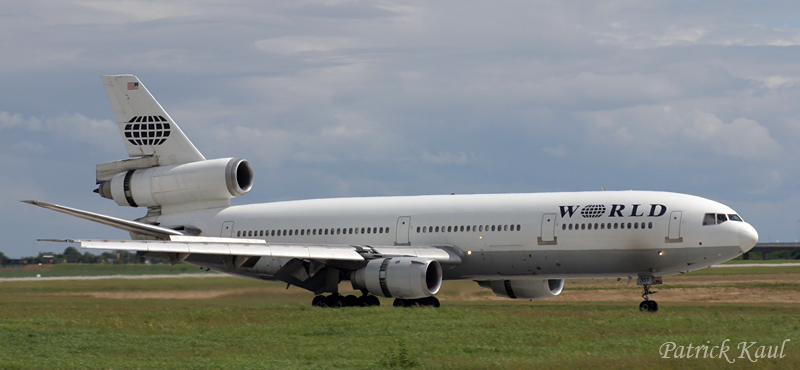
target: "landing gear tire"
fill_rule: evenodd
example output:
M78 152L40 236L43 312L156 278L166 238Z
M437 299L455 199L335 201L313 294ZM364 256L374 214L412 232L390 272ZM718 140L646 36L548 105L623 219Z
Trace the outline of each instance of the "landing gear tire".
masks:
M344 298L344 306L351 307L361 306L361 304L358 298L354 295L349 295L345 297Z
M439 308L437 307L440 307L440 303L438 299L436 297L432 296L425 298L426 302L427 303L423 305Z
M650 289L651 285L643 284L644 292L642 296L645 300L640 303L639 307L640 311L645 312L643 311L652 312L658 312L658 306L657 302L649 299L650 295L656 293L656 291L651 291Z
M644 301L640 303L639 307L640 311L645 312L643 311L652 312L657 312L658 310L658 305L656 301Z
M376 296L368 295L357 297L354 295L342 296L338 294L333 294L328 296L316 295L312 301L312 307L329 307L333 308L348 307L358 307L379 306L381 301Z
M337 294L333 294L325 298L325 302L327 305L327 307L338 308L344 307L345 305L343 297Z
M312 306L315 307L328 307L326 303L326 297L321 295L316 295L312 301Z
M370 295L364 295L362 296L357 298L360 306L366 307L375 306L380 306L380 301L376 296Z
M440 307L440 301L435 297L432 296L418 299L404 299L398 298L394 300L393 307L410 307L418 305L419 306L423 306Z

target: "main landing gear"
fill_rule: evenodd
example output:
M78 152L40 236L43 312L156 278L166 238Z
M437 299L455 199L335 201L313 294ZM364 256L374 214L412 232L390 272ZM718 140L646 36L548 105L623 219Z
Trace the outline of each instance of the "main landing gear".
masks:
M394 300L393 307L411 307L416 305L423 306L440 307L440 303L438 299L433 296L417 299L404 299L398 298Z
M316 295L312 301L312 306L317 307L331 307L335 308L346 307L357 307L380 306L380 301L375 295L364 295L357 297L354 295L342 296L338 294L332 294L328 296Z

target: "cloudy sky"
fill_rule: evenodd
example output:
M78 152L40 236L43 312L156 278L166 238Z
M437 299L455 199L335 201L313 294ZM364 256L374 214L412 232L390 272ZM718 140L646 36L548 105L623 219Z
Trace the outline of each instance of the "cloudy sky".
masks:
M7 0L0 4L0 195L2 252L11 257L63 250L63 245L35 242L36 238L128 238L126 233L20 203L24 199L38 199L127 218L143 216L144 210L121 207L94 194L95 164L127 157L99 75L136 74L207 158L236 156L249 159L256 169L256 188L233 204L322 197L601 190L662 190L694 194L729 204L758 229L762 241L795 241L798 237L800 163L800 5L793 2L697 1L507 1L267 1Z

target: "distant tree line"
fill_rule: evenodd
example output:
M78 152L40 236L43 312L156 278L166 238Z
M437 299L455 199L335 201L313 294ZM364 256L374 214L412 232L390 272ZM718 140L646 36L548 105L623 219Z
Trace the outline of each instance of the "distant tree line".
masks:
M94 264L118 264L141 263L143 258L136 253L127 251L105 252L98 255L88 252L82 253L74 247L70 246L65 249L63 253L40 252L37 256L30 256L17 259L8 258L4 253L0 252L0 265L7 265L11 264L15 265L46 264L75 263Z

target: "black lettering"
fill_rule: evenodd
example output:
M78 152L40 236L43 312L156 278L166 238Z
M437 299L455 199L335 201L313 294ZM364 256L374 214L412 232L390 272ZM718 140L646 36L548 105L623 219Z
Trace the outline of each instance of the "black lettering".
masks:
M573 215L579 207L579 205L575 205L577 206L560 206L561 216L564 219L565 215L569 215L569 217L572 217Z
M651 207L650 212L647 217L658 217L662 216L666 213L667 209L667 207L661 204L651 204ZM658 213L656 214L656 209L659 209Z
M610 217L624 217L621 213L622 209L623 211L625 207L624 205L617 204L613 204L610 211L609 216Z
M637 214L636 214L640 205L641 204L634 204L632 205L633 207L630 216L631 217L639 217L643 216L643 213Z

